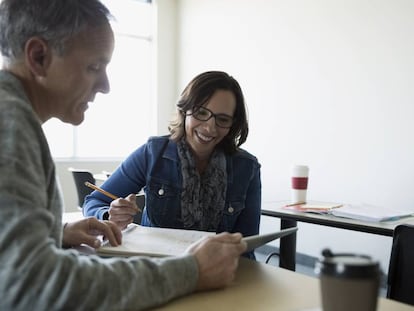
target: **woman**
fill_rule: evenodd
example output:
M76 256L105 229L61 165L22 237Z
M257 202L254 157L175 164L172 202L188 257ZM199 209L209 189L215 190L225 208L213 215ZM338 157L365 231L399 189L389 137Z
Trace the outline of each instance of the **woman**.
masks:
M127 158L102 186L103 189L122 198L113 201L96 191L86 198L83 210L85 215L114 221L122 229L132 222L137 210L133 194L144 188L146 201L140 225L220 232L240 232L244 236L258 234L260 221L261 199L260 165L255 157L239 147L245 142L248 134L248 125L243 94L237 81L226 73L218 71L210 71L198 75L186 86L178 102L176 119L170 123L170 136L152 137ZM246 257L254 258L253 252Z

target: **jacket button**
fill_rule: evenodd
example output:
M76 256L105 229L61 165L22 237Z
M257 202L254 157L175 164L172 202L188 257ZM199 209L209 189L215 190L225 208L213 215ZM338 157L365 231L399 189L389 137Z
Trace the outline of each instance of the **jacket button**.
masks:
M229 214L230 213L233 213L234 212L234 208L230 206L228 209Z
M164 189L160 188L162 189L159 189L158 194L162 196L164 193Z

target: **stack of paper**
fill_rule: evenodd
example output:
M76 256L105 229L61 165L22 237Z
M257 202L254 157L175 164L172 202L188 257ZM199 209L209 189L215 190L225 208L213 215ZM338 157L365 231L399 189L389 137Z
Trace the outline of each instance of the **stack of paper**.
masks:
M366 221L373 222L378 222L396 220L405 217L412 216L414 215L414 211L387 208L365 204L361 204L359 205L344 205L343 207L336 209L330 211L331 214L336 216Z

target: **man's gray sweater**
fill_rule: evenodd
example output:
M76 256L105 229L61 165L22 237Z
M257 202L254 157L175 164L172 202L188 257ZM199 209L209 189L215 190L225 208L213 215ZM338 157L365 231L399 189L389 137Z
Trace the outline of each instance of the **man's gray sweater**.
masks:
M0 71L0 310L140 310L162 304L174 298L192 292L196 286L198 271L197 262L193 256L188 255L177 258L161 259L152 259L135 257L128 259L104 259L97 256L80 255L76 250L66 250L61 248L62 232L62 200L55 174L55 166L39 120L32 107L19 80L6 71ZM62 143L67 143L63 136Z

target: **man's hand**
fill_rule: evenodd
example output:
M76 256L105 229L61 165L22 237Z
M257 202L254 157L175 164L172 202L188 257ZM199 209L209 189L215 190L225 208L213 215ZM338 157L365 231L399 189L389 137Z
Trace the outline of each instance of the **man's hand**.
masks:
M196 257L199 267L199 277L197 286L197 290L203 290L219 288L229 285L235 279L235 273L237 269L240 255L245 252L247 247L246 243L242 241L242 235L238 233L231 234L227 233L221 233L216 235L205 238L191 246L187 251L191 253Z
M128 197L124 198L119 198L111 202L109 212L109 220L115 223L118 227L118 228L122 230L126 228L128 224L132 223L135 215L139 212L136 202L136 195L131 193Z
M116 246L121 244L122 240L122 234L120 230L116 225L116 224L110 221L100 221L93 217L89 217L75 222L65 224L63 232L63 245L67 247L75 246L79 246L81 244L86 244L94 248L100 247L101 243L97 236L102 235L107 239L112 246Z

